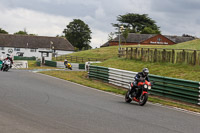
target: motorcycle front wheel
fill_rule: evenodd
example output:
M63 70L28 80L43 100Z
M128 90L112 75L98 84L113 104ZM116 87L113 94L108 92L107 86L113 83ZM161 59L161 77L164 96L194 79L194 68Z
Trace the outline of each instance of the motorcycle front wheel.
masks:
M129 91L127 91L127 93L125 95L125 102L129 103L133 100L129 98Z
M148 94L145 94L141 96L140 99L139 105L141 106L145 105L148 99Z

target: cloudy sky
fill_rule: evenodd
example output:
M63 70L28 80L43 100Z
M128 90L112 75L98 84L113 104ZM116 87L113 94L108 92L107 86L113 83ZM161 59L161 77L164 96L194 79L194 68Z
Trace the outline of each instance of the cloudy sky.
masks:
M0 28L5 30L11 34L25 29L30 34L36 34L40 36L51 36L62 35L62 32L69 23L75 19L79 19L83 20L87 24L88 24L92 32L92 39L90 44L93 48L98 47L104 43L108 40L108 34L111 32L115 32L115 30L110 23L117 23L116 19L118 15L123 15L127 13L131 13L148 14L150 18L156 21L161 30L162 34L169 35L178 35L187 34L195 36L200 37L200 0L165 0L167 1L159 0L0 0Z

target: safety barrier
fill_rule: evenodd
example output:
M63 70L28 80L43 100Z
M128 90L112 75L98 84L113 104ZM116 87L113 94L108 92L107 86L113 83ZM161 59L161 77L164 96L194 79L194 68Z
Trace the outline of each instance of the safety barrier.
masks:
M2 66L2 61L0 59L0 69Z
M65 62L57 62L53 61L45 60L45 65L55 67L61 68L65 68L64 63ZM72 67L72 68L79 69L85 69L85 64L71 63Z
M154 85L150 91L150 94L169 98L189 103L196 104L200 105L200 82L193 81L180 79L173 78L160 76L149 74L149 76L150 80L154 82ZM128 84L129 82L133 82L134 78L137 73L138 72L134 72L123 70L117 69L90 65L88 74L89 78L99 79L114 85L126 88L128 88Z
M45 60L45 65L47 66L56 67L57 65L57 63L53 61Z
M14 56L14 60L36 60L36 57L26 57L18 56Z

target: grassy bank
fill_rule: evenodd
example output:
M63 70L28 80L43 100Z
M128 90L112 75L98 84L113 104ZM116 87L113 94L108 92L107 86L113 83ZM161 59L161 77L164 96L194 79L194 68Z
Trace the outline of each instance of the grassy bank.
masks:
M95 64L98 65L108 67L116 68L126 70L138 72L142 70L142 68L147 67L150 69L150 73L156 75L171 77L176 78L191 80L196 81L200 81L200 68L199 66L195 66L183 64L160 63L154 63L131 60L123 58L118 58L118 46L110 46L112 47L107 47L89 50L80 52L76 52L69 55L91 58L103 58L107 59L107 60L99 64ZM186 49L193 49L200 50L200 39L199 39L187 42L169 46L161 45L140 45L140 47L151 48L157 48ZM138 46L134 45L132 46L137 47ZM128 47L126 46L121 46L124 47ZM132 47L131 46L127 46L130 47Z
M115 94L120 94L124 95L126 93L126 89L121 88L121 87L114 86L104 82L100 81L94 80L87 78L87 72L82 72L64 71L66 72L60 71L47 71L43 72L40 72L40 73L48 75L62 79L70 81L83 85L94 88L105 91L110 92L117 93ZM199 112L200 112L200 107L198 106L185 104L183 103L177 102L167 99L163 99L159 97L156 97L150 96L149 99L150 102L155 103L159 103L163 105L166 105L180 108L192 111Z
M198 66L193 66L181 64L160 63L155 63L145 62L133 60L126 59L120 58L122 59L117 58L114 58L110 59L98 64L94 64L96 65L108 67L120 69L132 71L137 72L141 71L142 69L146 67L149 68L151 74L163 76L176 78L183 79L191 80L196 81L200 81L200 67Z

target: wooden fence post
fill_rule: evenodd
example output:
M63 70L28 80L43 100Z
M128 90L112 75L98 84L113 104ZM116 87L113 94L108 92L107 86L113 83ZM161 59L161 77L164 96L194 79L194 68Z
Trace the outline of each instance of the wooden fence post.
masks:
M128 47L126 47L126 60L128 56Z
M162 56L162 61L165 62L166 60L166 49L163 49Z
M183 48L182 59L183 64L185 61L185 50Z
M131 54L130 59L134 58L133 57L133 48L131 46Z
M118 48L118 57L121 57L121 50L122 49Z
M198 64L197 63L197 52L198 51L194 50L194 65Z
M135 52L136 50L135 55L136 60L138 57L138 48L136 48Z
M172 49L172 63L175 64L175 51L176 50Z
M150 54L150 49L148 47L148 54L147 52L148 57L147 61L150 61L150 56L149 58Z
M142 52L144 52L142 47L141 49L141 60L143 60L144 53Z
M154 52L154 62L157 62L157 49L155 49Z

